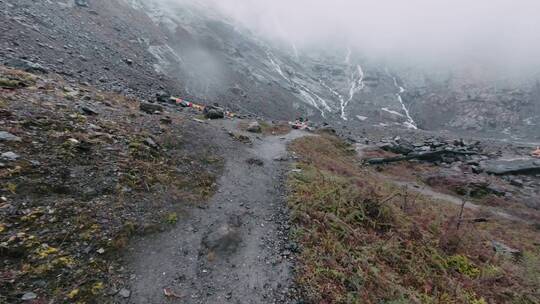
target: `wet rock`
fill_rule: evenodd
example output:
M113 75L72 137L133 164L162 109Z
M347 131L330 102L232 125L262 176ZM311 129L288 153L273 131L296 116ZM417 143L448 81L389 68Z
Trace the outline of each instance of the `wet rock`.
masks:
M152 103L141 103L140 106L140 110L149 114L153 114L157 112L161 112L163 111L163 107L161 105Z
M27 60L21 59L12 59L8 61L7 60L6 65L9 66L22 70L23 70L30 73L37 72L45 74L48 73L48 70L40 64L32 62Z
M129 298L131 295L131 291L127 289L123 288L119 291L120 292L118 293L121 297L125 298Z
M215 106L209 106L204 109L204 114L206 118L211 119L221 119L225 117L225 113L223 109L219 107Z
M234 252L239 246L241 242L241 237L240 233L237 228L229 224L227 224L220 227L216 230L208 234L203 240L203 244L208 250L213 252L217 254L229 254Z
M507 161L503 160L498 160L486 161L481 163L481 168L487 173L496 175L519 174L536 174L540 173L540 160L532 159L522 159L518 160Z
M26 292L26 294L25 292L21 298L22 301L28 301L35 300L37 298L37 294L33 292Z
M159 102L166 103L170 101L171 96L168 92L164 91L158 91L160 92L156 93L156 100Z
M250 137L245 135L232 132L227 133L234 139L240 142L247 144L252 144Z
M250 123L247 129L248 132L256 133L260 133L262 132L262 128L260 124L256 121Z
M234 88L230 88L230 90L233 94L241 96L244 96L245 94L245 93L242 88L236 87L232 87Z
M78 6L85 7L89 7L88 0L75 0L75 4Z
M19 155L15 153L10 151L11 152L6 152L1 154L0 157L2 159L10 161L14 161L20 158L20 156Z
M497 241L492 241L492 246L494 251L501 254L512 256L516 258L519 258L522 254L520 250L512 248L508 246L507 245Z
M249 158L251 159L247 159L246 161L249 165L264 166L264 161L260 159L254 158Z
M0 131L0 142L6 141L9 142L20 142L21 140L21 138L14 135L8 132L2 131Z
M164 117L160 119L160 122L164 124L168 124L166 125L172 124L173 121L172 121L171 117L167 117L169 116L165 117Z
M144 143L148 146L154 149L156 149L160 146L151 138L149 137L145 139Z
M517 187L523 187L524 185L524 184L523 180L519 179L510 179L510 184Z
M327 127L322 127L318 129L319 132L333 135L337 134L337 132L334 128L326 126Z
M82 106L81 109L82 112L87 115L98 115L99 113L99 112L91 107L87 106Z

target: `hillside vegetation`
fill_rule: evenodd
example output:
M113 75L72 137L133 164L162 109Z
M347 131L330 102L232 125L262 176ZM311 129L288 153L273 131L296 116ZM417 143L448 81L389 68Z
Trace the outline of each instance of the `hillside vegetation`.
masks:
M296 227L293 234L301 247L297 279L309 303L468 303L472 304L495 303L538 303L540 299L540 268L539 227L492 218L484 218L481 210L473 212L465 209L462 214L460 207L417 194L409 189L395 186L382 179L378 173L361 166L352 147L329 135L306 137L295 141L290 148L299 158L296 168L289 176L289 202Z

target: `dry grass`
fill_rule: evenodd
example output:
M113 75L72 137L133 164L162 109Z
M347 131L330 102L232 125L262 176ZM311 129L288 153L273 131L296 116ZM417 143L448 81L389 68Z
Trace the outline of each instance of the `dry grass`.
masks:
M290 148L301 158L297 165L303 171L291 174L289 179L290 191L289 200L296 226L294 235L302 247L299 259L298 281L309 303L539 303L539 231L527 225L493 220L487 223L475 224L465 222L457 229L458 207L415 194L382 180L377 174L361 167L348 146L337 139L329 136L303 138L293 143ZM493 239L524 252L517 258L495 253L490 245ZM465 210L463 218L467 219L481 216Z
M104 93L90 87L72 86L68 90L63 80L29 74L0 67L0 77L12 79L29 84L8 90L0 89L0 119L4 129L23 138L22 142L0 143L1 147L17 153L22 158L0 169L0 196L5 197L0 202L0 303L19 303L21 295L31 290L39 296L33 303L111 303L115 301L106 294L112 289L118 290L127 284L121 257L132 236L166 229L178 221L178 214L184 206L205 201L215 190L215 180L222 167L222 162L209 143L203 150L186 144L193 141L204 145L203 140L189 132L182 117L174 115L170 126L163 126L158 115L141 115L138 110L138 101L114 94ZM89 101L101 114L93 116L85 116L66 98L65 91L77 91L79 99L84 95L92 97ZM155 139L154 145L148 143L147 138Z

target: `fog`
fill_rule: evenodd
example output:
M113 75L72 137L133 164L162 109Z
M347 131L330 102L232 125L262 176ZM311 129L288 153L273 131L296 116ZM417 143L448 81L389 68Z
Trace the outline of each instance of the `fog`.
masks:
M443 62L450 64L474 62L520 69L540 65L540 0L398 0L254 0L191 0L217 9L252 31L270 39L274 39L294 45L298 48L313 47L352 47L367 56L406 61ZM189 0L164 0L168 2L184 2Z

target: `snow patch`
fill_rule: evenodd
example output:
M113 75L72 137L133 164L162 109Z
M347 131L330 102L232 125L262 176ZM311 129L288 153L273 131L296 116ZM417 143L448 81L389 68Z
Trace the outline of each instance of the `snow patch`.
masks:
M356 115L357 119L359 119L361 121L365 121L369 118L364 116L358 115Z

